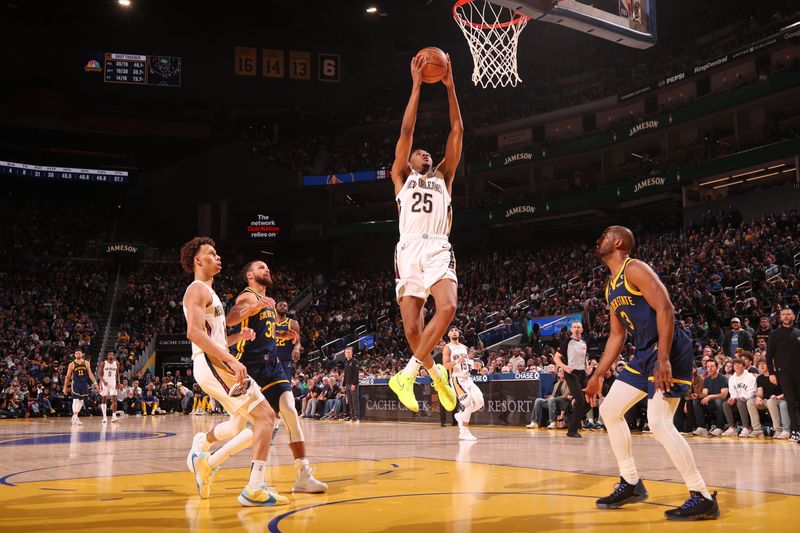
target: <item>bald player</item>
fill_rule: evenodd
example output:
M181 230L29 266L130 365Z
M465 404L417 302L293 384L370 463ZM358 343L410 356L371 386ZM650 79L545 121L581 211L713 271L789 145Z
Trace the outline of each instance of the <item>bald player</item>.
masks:
M690 498L680 507L665 512L666 519L686 521L718 518L720 513L715 494L709 492L697 468L689 445L673 425L673 415L692 382L693 353L691 341L682 330L675 328L674 309L666 289L655 272L646 263L628 257L634 246L634 238L630 229L620 226L610 226L597 241L596 252L609 268L612 276L606 286L606 299L609 306L611 331L602 358L584 390L587 400L594 407L606 371L617 362L628 333L634 338L635 353L613 384L600 409L620 470L620 481L609 496L597 500L596 507L607 509L647 500L648 494L634 464L630 431L624 419L625 412L645 397L649 397L647 412L649 426L655 438L659 441L682 476L690 492Z

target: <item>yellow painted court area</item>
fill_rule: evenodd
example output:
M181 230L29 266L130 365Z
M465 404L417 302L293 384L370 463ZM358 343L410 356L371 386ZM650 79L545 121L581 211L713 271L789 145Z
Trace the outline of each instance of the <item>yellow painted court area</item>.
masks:
M795 515L800 497L724 489L718 497L724 514L720 521L689 524L666 523L661 513L687 497L682 484L647 481L650 501L618 510L597 510L593 499L608 493L615 480L611 477L447 460L401 458L365 461L344 461L321 463L315 474L331 485L327 495L293 495L289 506L266 509L244 509L235 502L248 470L241 468L222 469L217 475L211 499L203 501L196 494L192 477L187 471L31 482L0 487L0 530L17 532L64 531L147 531L182 530L199 532L212 531L300 531L441 532L606 531L720 531L733 528L787 530L786 520ZM272 481L284 494L291 488L294 472L290 464L271 468ZM476 444L465 444L469 449L459 451L463 460L477 452Z

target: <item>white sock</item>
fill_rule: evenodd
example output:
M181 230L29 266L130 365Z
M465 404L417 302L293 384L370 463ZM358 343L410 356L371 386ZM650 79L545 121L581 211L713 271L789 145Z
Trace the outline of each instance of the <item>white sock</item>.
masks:
M105 403L104 403L103 402L100 406L100 409L104 419L105 417L106 419L107 415L106 413L107 407Z
M647 394L617 379L613 384L600 409L607 431L611 446L617 460L621 476L629 483L635 485L641 479L636 469L632 453L632 442L630 430L624 418L624 414Z
M267 462L265 461L254 460L251 463L250 479L248 484L251 489L256 489L260 487L260 485L266 483L266 479L265 478Z
M403 369L402 374L407 375L411 375L416 377L422 364L416 357L412 356L409 360L405 368Z
M676 398L664 398L662 391L657 391L653 398L648 401L647 413L649 426L654 436L666 450L676 468L683 478L689 490L699 492L707 499L712 499L703 479L698 470L690 448L687 442L674 426L673 417L680 400Z
M305 458L295 459L294 462L295 469L299 472L305 468L310 468L310 464L307 458L303 457Z
M211 455L208 460L210 467L215 468L219 466L230 457L252 445L253 434L251 428L246 428L229 440L220 448Z
M436 363L429 368L425 367L432 379L436 379L440 377L440 373Z

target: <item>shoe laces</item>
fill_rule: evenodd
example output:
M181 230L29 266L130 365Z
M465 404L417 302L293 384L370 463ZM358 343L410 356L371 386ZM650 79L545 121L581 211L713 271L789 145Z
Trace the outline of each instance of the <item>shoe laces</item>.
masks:
M679 508L682 510L689 510L693 508L700 503L706 499L698 492L692 492L690 498Z
M614 487L613 495L617 495L621 494L625 492L627 487L631 485L630 484L626 482L617 482Z

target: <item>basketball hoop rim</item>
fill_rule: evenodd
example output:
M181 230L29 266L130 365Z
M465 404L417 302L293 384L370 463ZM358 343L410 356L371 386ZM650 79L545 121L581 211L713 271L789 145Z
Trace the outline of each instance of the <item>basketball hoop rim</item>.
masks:
M458 12L458 8L470 3L477 1L475 0L457 0L453 8L453 15L458 23L476 29L484 30L506 28L515 25L526 23L531 19L527 16L514 11L517 16L513 19L509 21L495 24L477 23L462 18Z

